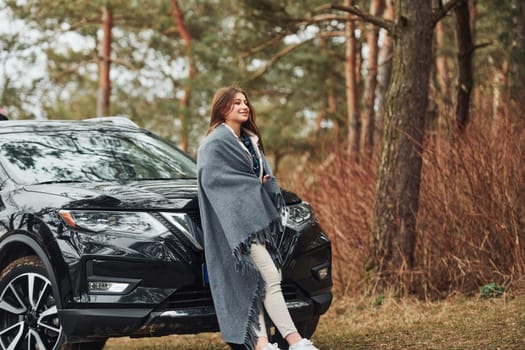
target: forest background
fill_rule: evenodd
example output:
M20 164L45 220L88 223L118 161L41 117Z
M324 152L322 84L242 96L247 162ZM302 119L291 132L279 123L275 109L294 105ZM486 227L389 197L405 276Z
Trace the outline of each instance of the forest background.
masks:
M324 0L143 0L47 0L4 0L0 2L0 104L11 119L80 119L93 116L126 115L141 126L169 139L194 156L207 127L211 98L219 87L236 83L245 88L256 110L267 154L282 185L313 204L320 222L331 239L334 255L333 278L337 295L391 291L431 299L446 297L453 293L477 293L482 286L495 285L507 291L525 289L525 122L522 103L525 93L525 4L520 0L396 0L346 0L335 6Z

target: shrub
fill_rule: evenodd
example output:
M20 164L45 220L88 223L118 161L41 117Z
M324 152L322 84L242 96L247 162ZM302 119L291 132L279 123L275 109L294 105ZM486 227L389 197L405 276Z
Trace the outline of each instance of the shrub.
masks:
M502 121L485 123L480 112L479 118L474 118L465 134L453 140L438 136L426 140L423 163L415 254L415 267L406 290L414 290L421 297L429 298L444 297L454 292L475 293L481 286L494 281L509 286L525 279L525 137L525 121ZM319 220L331 239L333 248L333 274L336 291L345 294L375 287L364 283L364 268L369 252L369 238L371 234L376 181L377 165L367 166L348 160L342 145L333 147L336 151L327 153L322 163L306 168L287 179L290 187L313 205Z
M505 291L505 288L495 283L490 283L485 285L480 288L480 297L485 298L491 298L498 297L502 296Z

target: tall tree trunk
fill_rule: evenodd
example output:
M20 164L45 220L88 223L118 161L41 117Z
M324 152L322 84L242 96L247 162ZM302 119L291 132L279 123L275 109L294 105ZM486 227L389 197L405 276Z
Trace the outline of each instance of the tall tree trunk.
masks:
M435 31L436 33L436 75L437 81L439 88L439 94L442 99L445 106L450 103L449 90L450 82L448 78L447 57L444 52L445 48L445 40L446 34L444 28L443 22L439 21L436 25Z
M111 51L113 17L112 10L106 6L102 6L102 40L101 45L99 48L99 83L97 99L97 116L109 116L110 96L110 75Z
M375 100L375 95L377 83L378 44L379 27L369 24L367 39L367 43L369 51L367 70L367 75L365 80L364 95L364 112L362 118L361 149L362 153L369 157L372 155L374 144L375 114L374 108ZM384 5L384 0L372 0L370 6L370 14L376 16L382 13Z
M346 14L347 19L345 29L346 45L345 77L348 129L348 149L351 158L358 159L359 147L360 123L358 113L357 98L356 75L356 51L355 28L355 19L350 14ZM353 5L353 0L344 0L345 5Z
M498 125L503 118L506 114L505 107L506 103L505 103L508 99L505 93L506 88L508 83L507 81L508 69L509 66L508 61L504 60L501 70L496 67L494 69L492 85L493 95L492 107L493 109L493 120L494 126L493 130L497 130Z
M180 141L180 146L182 150L187 151L188 149L188 142L191 125L188 117L188 113L190 105L190 100L192 84L197 71L196 68L192 48L192 40L191 35L184 21L184 17L177 0L171 0L172 7L172 11L175 21L176 28L184 43L186 56L188 64L188 78L184 86L183 96L180 101L179 108L179 113L178 117L181 124Z
M458 60L458 84L456 106L456 121L459 131L464 131L469 121L470 101L473 83L473 73L472 60L473 46L468 2L463 1L457 5L455 9L456 21L456 31L458 50L457 58Z
M376 130L375 134L379 140L383 137L383 131L385 108L385 98L387 89L390 83L392 62L393 44L392 36L385 29L381 29L379 34L384 35L383 42L378 54L378 73L377 77L376 100L377 108L375 128ZM394 20L394 9L392 0L386 0L385 9L383 17L388 20Z
M381 281L401 290L407 287L404 273L410 272L414 264L414 251L416 236L416 217L418 212L422 159L421 154L425 128L425 116L428 103L429 79L432 57L433 17L431 0L401 0L395 2L394 48L393 57L392 80L387 94L385 130L378 173L378 182L374 218L374 225L371 243L371 268L381 273Z
M445 47L446 35L443 21L439 21L436 25L435 30L436 56L435 60L436 68L437 94L436 102L438 114L437 117L432 120L427 121L433 125L428 125L428 128L439 129L448 131L450 129L449 124L450 119L452 116L452 101L449 88L450 84L448 68L447 56L445 53Z
M476 4L477 0L467 0L468 8L469 8L470 20L470 26L472 41L474 44L476 41L476 31L475 27L477 18L477 8ZM522 4L522 0L513 0L516 2Z
M512 34L513 38L512 55L513 58L511 72L513 79L511 83L512 85L511 94L515 106L523 111L524 109L522 100L525 95L525 68L522 63L525 61L525 3L521 0L513 0L514 16L515 29Z
M327 97L327 108L328 116L332 119L335 119L337 114L336 103L335 91L334 86L334 78L332 73L329 73L327 78L326 81L327 87L326 91ZM337 121L334 120L334 124L339 124L335 122Z

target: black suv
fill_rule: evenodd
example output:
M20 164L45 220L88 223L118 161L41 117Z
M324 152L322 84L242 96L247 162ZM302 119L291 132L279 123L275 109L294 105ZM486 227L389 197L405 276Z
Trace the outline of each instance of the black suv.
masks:
M203 254L197 198L196 165L193 159L165 140L136 126L128 119L118 117L79 121L1 121L0 127L0 349L101 349L108 337L128 336L137 337L217 331L218 327L209 288ZM314 332L321 314L325 313L331 302L331 244L315 219L312 208L291 192L283 191L290 213L286 229L278 245L285 260L282 287L288 307L302 335L308 337ZM277 333L272 340L282 342Z

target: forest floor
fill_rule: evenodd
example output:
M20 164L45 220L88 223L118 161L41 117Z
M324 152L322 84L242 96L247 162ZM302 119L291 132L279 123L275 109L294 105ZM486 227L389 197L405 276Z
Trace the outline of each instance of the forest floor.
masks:
M410 298L378 298L374 299L336 298L327 314L323 315L313 339L314 343L322 350L379 349L474 349L525 349L525 293L517 295L505 295L499 298L485 299L478 297L454 296L442 301L432 302L424 302ZM205 333L196 335L187 335L137 339L119 338L110 339L104 349L109 350L134 349L139 350L224 350L230 349L221 342L219 333Z

